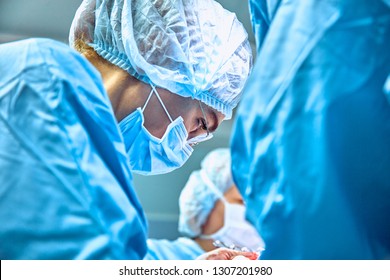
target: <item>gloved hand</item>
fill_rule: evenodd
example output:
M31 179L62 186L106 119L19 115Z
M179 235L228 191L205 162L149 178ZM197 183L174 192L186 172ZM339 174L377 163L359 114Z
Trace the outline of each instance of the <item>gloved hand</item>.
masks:
M257 260L259 256L259 254L255 252L243 252L229 249L225 248L219 248L203 254L199 256L196 260L246 260L244 259L251 260Z

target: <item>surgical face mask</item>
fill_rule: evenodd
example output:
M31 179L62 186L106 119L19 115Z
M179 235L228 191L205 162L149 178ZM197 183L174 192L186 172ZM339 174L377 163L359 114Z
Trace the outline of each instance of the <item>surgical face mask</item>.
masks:
M207 235L202 235L199 237L206 239L211 239L220 241L228 247L232 248L237 247L245 248L251 251L260 253L264 248L265 245L263 240L260 236L257 231L245 218L246 207L244 205L228 203L223 195L215 186L208 177L206 173L202 170L200 173L204 181L219 197L224 204L225 208L224 215L224 223L223 227L213 234Z
M123 136L126 150L130 161L131 170L142 175L153 175L167 173L183 165L189 158L193 151L191 147L187 142L188 135L184 123L183 118L179 117L173 121L154 86L152 84L152 90L143 108L139 108L121 121L119 126ZM144 117L143 112L149 101L153 93L155 93L171 122L168 126L166 131L161 139L154 136L144 127Z

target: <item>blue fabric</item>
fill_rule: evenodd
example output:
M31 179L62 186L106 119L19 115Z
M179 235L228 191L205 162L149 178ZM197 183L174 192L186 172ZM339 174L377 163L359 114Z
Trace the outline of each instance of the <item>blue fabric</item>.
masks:
M270 1L251 1L252 21L260 24L255 28L258 47L257 61L245 89L234 124L231 146L233 177L247 204L247 217L257 228L266 243L267 250L262 254L262 259L381 259L390 257L390 105L384 84L390 72L390 9L381 1L356 0L352 1Z
M148 251L145 257L145 260L193 260L195 259L205 252L196 242L191 239L185 237L181 237L173 241L168 240L164 239L147 239Z
M30 39L22 41L0 45L0 231L0 259L142 259L146 252L146 224L144 214L134 191L123 142L110 103L99 74L89 62L64 44L45 39Z

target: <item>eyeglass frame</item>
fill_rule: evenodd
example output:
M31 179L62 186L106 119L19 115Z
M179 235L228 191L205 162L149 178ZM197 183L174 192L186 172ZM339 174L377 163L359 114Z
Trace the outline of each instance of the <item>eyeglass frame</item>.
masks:
M204 120L205 120L206 133L196 136L188 140L187 139L187 143L191 145L191 146L195 146L202 142L209 140L213 137L213 134L209 131L209 127L206 115L202 106L201 101L198 100Z

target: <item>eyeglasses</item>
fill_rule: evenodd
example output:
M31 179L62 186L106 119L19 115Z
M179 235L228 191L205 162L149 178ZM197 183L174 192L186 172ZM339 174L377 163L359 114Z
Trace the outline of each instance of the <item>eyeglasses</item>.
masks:
M201 109L203 116L203 117L205 121L205 125L206 133L196 136L192 138L187 141L189 145L194 146L195 146L201 142L203 142L212 138L213 136L213 134L209 131L207 119L203 108L201 103L199 100L199 105Z

